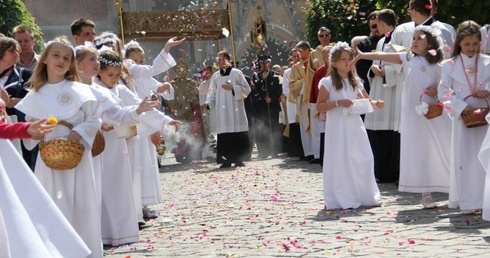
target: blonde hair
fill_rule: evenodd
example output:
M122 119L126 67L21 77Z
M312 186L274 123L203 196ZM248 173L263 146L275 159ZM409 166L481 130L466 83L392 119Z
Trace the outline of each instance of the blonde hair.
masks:
M81 61L90 53L98 54L97 53L97 48L96 50L95 46L91 46L85 47L86 46L80 47L80 46L75 48L76 52L76 59L77 61Z
M47 83L48 79L48 75L47 66L45 62L54 45L61 45L65 47L70 49L71 57L69 69L65 74L65 79L71 81L79 81L80 77L76 66L74 50L71 44L65 36L58 36L48 43L45 49L42 53L37 64L29 81L31 85L31 90L37 91L43 87Z

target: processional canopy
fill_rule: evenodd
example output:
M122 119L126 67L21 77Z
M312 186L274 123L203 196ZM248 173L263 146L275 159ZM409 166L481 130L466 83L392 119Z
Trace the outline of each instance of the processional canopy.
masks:
M184 37L188 40L217 40L229 36L230 26L230 19L228 9L210 9L174 11L135 11L127 12L122 9L122 0L117 0L116 6L118 10L120 21L120 26L122 38L136 39L140 41L161 41L175 36Z

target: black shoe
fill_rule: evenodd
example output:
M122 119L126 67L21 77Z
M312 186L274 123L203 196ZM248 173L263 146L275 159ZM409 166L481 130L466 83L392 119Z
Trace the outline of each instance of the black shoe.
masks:
M222 169L231 168L231 163L224 163L218 168Z
M313 160L309 161L310 164L321 164L320 159L311 159Z
M245 167L245 164L242 162L237 162L234 164L238 167Z
M138 222L139 230L145 229L150 227L153 225L148 223L142 222Z
M312 155L308 156L307 155L304 159L304 161L308 161L308 162L314 159L314 156Z

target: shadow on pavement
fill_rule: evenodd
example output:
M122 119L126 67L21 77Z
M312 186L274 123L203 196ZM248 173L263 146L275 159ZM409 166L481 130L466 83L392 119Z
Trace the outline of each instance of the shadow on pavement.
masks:
M208 171L210 162L205 160L196 160L198 161L193 161L189 163L180 163L164 164L159 170L160 174L161 173L180 172L190 170L198 170L196 171L204 170Z
M322 209L317 212L316 216L307 218L307 219L311 220L320 221L343 220L344 218L351 217L357 217L369 215L374 215L375 213L368 210L372 209L377 207L361 207L357 209L346 209L328 210Z
M308 161L299 161L297 157L292 157L294 158L287 158L283 159L282 163L277 164L272 166L274 166L279 168L282 170L293 169L297 169L299 168L301 172L312 173L322 173L322 167L318 164L311 164L310 165Z

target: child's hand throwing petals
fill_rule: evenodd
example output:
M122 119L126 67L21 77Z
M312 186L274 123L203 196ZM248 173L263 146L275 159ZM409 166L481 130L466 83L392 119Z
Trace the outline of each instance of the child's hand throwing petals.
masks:
M35 139L41 139L41 137L48 133L50 133L53 129L55 125L55 124L46 123L48 119L42 119L35 122L31 123L27 129L27 133L33 137Z

